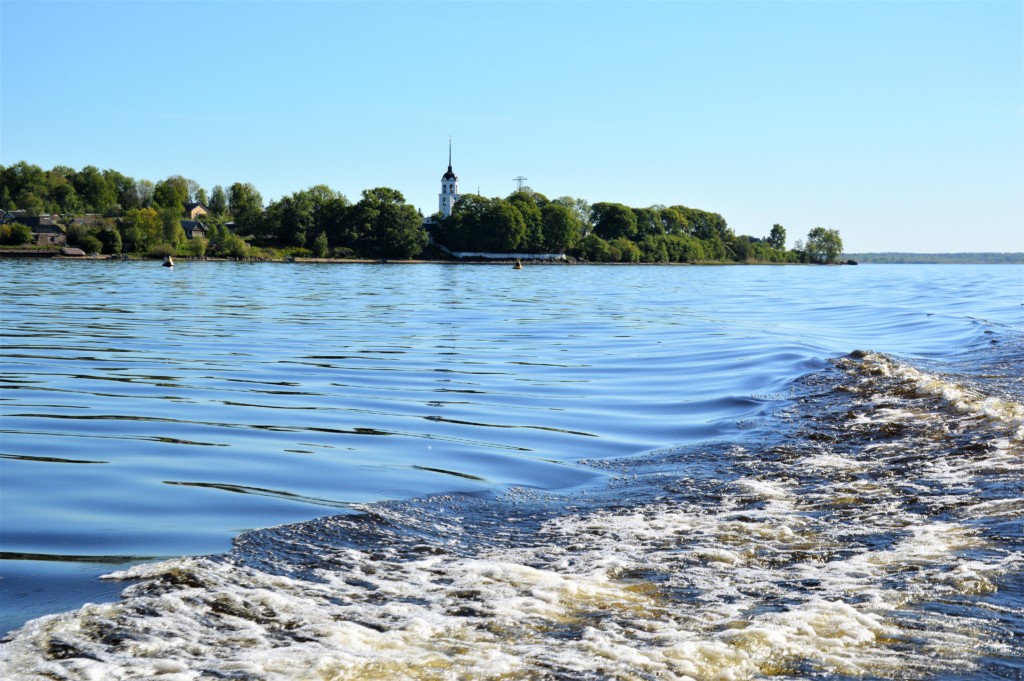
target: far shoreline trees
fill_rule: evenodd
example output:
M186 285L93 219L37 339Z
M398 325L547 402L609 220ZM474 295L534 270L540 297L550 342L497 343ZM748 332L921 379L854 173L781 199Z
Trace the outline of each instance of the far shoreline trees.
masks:
M61 165L47 171L24 161L0 169L0 209L61 216L69 246L115 254L247 257L301 256L385 259L444 258L442 251L509 254L555 253L590 262L649 263L749 262L754 263L835 263L842 255L842 241L837 230L816 227L792 249L786 249L786 228L776 223L765 237L737 235L720 214L681 205L638 207L565 196L551 200L525 186L504 198L462 194L448 218L436 214L428 220L395 189L383 187L364 190L356 204L325 185L315 185L265 205L260 192L250 183L213 186L209 193L195 181L176 174L155 183L88 166L79 171ZM9 246L27 241L25 230L7 223L0 232L0 241ZM199 216L206 233L185 222L185 205L203 204L207 214Z

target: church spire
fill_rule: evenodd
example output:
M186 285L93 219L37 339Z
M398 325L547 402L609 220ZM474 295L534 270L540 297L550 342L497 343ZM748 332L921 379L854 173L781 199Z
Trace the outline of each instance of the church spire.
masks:
M458 179L452 168L452 142L450 136L449 143L449 162L446 173L442 177L442 190L439 196L439 212L446 217L450 215L454 204L459 198L457 181Z

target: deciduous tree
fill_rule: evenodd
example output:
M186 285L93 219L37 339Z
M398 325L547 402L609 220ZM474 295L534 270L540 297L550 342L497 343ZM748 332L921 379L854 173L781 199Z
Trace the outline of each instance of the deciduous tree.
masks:
M834 229L828 229L818 226L809 231L805 247L805 257L807 262L823 264L837 262L843 250L843 245L838 231Z

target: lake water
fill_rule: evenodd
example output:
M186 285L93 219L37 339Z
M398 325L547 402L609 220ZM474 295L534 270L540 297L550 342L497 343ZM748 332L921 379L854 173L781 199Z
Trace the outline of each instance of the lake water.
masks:
M1024 665L1024 267L1010 266L682 267L292 264L184 262L171 270L150 262L0 260L0 382L0 634L0 676L6 679L333 679L1022 678Z

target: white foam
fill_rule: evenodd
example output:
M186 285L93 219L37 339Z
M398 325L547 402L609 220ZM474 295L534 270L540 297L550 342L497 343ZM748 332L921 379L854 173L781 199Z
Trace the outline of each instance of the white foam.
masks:
M1024 440L1024 405L1011 400L984 395L973 389L903 364L883 355L875 353L866 353L862 359L862 370L888 377L895 377L909 385L919 394L938 397L961 413L976 416L997 422L1009 428L1014 440Z

